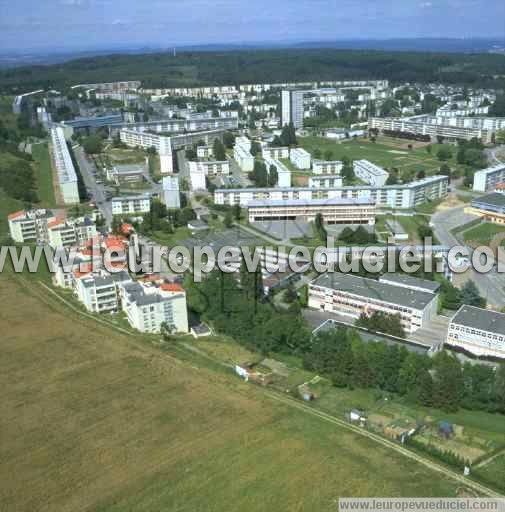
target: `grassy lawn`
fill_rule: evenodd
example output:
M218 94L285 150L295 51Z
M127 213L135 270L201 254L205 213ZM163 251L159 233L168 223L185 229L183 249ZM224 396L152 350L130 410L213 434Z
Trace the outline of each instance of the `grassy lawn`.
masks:
M0 476L6 484L0 487L0 509L20 511L44 510L147 511L159 510L198 511L331 510L340 496L454 496L462 485L356 434L267 398L262 388L244 383L228 370L216 371L204 364L173 357L171 348L159 349L149 343L154 337L128 336L76 314L57 303L34 282L3 273L0 277L0 295L4 327L0 343L0 396L2 440Z
M419 171L423 171L428 175L438 174L441 163L436 156L439 149L443 147L449 147L454 155L447 163L453 169L459 170L461 166L458 165L455 158L456 150L455 146L433 144L431 154L423 147L411 149L400 148L394 139L381 138L381 142L373 143L367 139L354 139L338 142L325 138L312 136L312 137L299 138L299 145L312 154L318 148L324 156L325 151L331 151L334 159L341 159L345 156L352 160L365 159L382 167L389 169L395 167L399 169L401 174L413 179Z
M37 191L40 201L40 206L45 207L52 207L56 206L56 202L54 194L53 179L52 167L48 148L46 144L37 144L32 146L32 155L35 161L35 174L37 185Z
M410 238L405 242L416 244L420 243L418 232L419 227L429 224L429 219L423 215L408 216L394 215L385 215L377 217L376 230L378 232L390 231L390 229L387 225L387 221L395 221L399 223L408 234ZM437 244L438 242L434 237L434 243Z
M155 231L152 236L153 240L163 245L171 247L180 244L184 240L191 237L191 232L189 228L185 227L180 227L175 230L174 233L167 233L160 231Z
M490 243L494 236L501 233L505 233L505 227L497 224L484 222L464 232L463 233L463 237L466 242L471 242L482 245L486 245Z
M475 470L474 474L478 477L482 477L483 481L489 482L505 490L505 452L499 456L483 466Z
M7 216L10 213L23 209L24 205L21 201L14 199L10 197L0 188L0 237L7 235L9 231Z

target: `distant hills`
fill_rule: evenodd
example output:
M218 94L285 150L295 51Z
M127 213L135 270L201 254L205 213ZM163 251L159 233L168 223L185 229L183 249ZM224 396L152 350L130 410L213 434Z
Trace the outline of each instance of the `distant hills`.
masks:
M392 38L390 39L357 39L310 41L262 42L256 43L208 44L188 45L175 48L176 52L204 52L278 49L336 49L428 52L449 53L496 53L505 55L505 38ZM174 47L153 47L149 46L133 48L128 46L120 47L115 46L85 50L38 50L18 52L0 52L0 68L9 68L22 66L55 64L77 59L102 55L125 54L133 55L166 52L174 52Z

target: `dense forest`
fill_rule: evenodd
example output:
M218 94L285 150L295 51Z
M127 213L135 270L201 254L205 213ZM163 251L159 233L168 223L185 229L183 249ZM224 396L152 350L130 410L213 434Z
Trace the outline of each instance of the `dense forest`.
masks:
M484 86L500 88L505 87L505 59L499 54L463 54L320 49L287 49L281 50L228 51L214 52L184 52L174 56L170 53L163 53L140 55L112 55L79 59L56 65L23 67L0 71L0 93L23 92L40 88L63 88L78 83L88 83L138 79L147 87L162 87L195 86L209 84L269 83L276 82L357 79L388 79L394 82L438 82Z

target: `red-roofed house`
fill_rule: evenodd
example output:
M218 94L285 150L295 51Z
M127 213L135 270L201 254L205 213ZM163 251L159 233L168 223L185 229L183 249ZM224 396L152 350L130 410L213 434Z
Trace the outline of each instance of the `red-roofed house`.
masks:
M23 211L23 210L14 212L8 215L8 220L10 235L13 240L18 243L33 242L46 242L48 239L48 231L47 229L48 223L54 221L54 216L49 210L41 209L33 209L35 210Z

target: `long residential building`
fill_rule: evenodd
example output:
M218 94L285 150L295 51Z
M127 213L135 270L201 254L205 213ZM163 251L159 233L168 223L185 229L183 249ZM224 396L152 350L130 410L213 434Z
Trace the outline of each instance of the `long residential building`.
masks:
M406 184L380 187L362 186L349 186L330 188L255 188L233 189L217 189L214 193L214 200L217 205L233 205L238 204L246 208L251 201L260 200L292 200L301 199L308 200L337 198L368 199L375 202L377 206L395 208L411 208L429 201L441 199L447 195L448 181L448 176L433 176Z
M311 154L302 148L292 148L290 151L290 161L296 168L301 169L310 169L311 165Z
M306 200L302 199L280 200L261 200L251 201L248 205L249 222L272 220L297 220L305 222L313 222L318 214L322 215L324 222L328 224L358 224L375 225L375 203L366 199L348 199L334 198L332 199Z
M146 132L147 131L174 135L188 132L207 131L216 129L229 130L234 130L238 128L238 119L233 117L209 117L205 118L175 119L170 119L124 124L123 129Z
M235 141L234 150L234 158L237 163L241 169L245 172L251 172L254 167L254 156L250 153L251 146L251 142L248 138L244 137L237 137Z
M505 164L498 164L475 172L474 177L473 186L473 190L477 192L484 192L496 189L496 184L500 183L505 182Z
M479 127L452 126L445 123L451 119L443 117L437 118L423 115L405 118L383 118L373 117L369 119L369 128L377 129L382 131L389 130L406 132L418 135L428 135L433 141L438 137L454 140L460 139L469 140L476 138L486 143L491 142L493 131L487 128ZM437 122L438 118L441 122Z
M343 180L341 176L331 174L329 175L314 175L309 177L308 187L312 188L338 188L343 186Z
M317 310L340 314L354 318L359 318L361 314L371 315L376 312L380 312L392 315L399 315L402 326L407 333L411 333L422 327L433 319L437 313L438 299L436 293L415 290L405 286L357 276L351 274L333 273L324 273L309 284L308 295L308 306Z
M472 200L470 206L465 208L464 212L480 216L483 221L487 221L499 224L505 224L505 194L495 192L487 195L478 197Z
M280 160L272 158L265 156L264 159L267 171L270 175L270 169L273 165L277 172L277 187L291 187L291 172Z
M274 147L264 146L262 149L262 154L263 158L282 159L288 159L290 152L289 147Z
M477 356L491 357L505 359L505 314L489 310L467 305L463 305L454 316L451 320L448 329L446 344L452 347L458 348Z
M52 156L58 179L60 193L65 204L74 204L79 202L78 178L66 142L64 131L61 127L51 127L52 152Z
M141 215L150 211L151 199L149 195L140 195L136 196L127 196L115 197L111 199L112 215Z
M367 160L355 160L353 163L353 167L355 176L366 182L368 184L375 187L383 187L388 179L389 173L382 168L372 163Z

